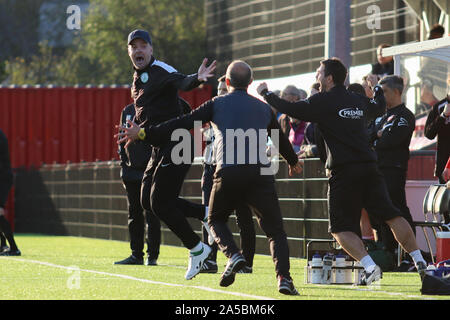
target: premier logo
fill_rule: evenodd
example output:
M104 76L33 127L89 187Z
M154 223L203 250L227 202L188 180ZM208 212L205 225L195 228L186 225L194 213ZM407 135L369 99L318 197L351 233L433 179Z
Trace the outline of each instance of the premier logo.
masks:
M347 108L339 111L339 116L343 118L356 119L361 119L364 115L364 111L357 108Z

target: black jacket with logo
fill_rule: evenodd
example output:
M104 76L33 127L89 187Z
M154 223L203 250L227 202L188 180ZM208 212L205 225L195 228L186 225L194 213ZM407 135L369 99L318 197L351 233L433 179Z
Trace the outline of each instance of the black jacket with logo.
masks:
M178 72L172 67L152 57L151 61L147 67L141 70L135 70L132 88L136 111L136 121L142 128L149 124L157 124L180 115L178 90L188 91L202 84L197 78L197 74L187 76ZM148 75L143 76L144 72Z
M442 116L443 111L447 103L450 103L450 99L446 98L435 104L429 113L426 121L425 130L425 136L429 139L434 139L437 135L437 145L436 164L435 173L436 177L440 177L445 167L447 161L450 156L450 118L446 118Z
M322 134L326 144L327 159L326 166L329 169L336 169L342 166L354 163L375 162L377 159L374 149L370 148L367 127L367 119L373 119L383 114L385 110L385 100L381 87L376 87L374 99L371 100L361 95L349 92L342 84L334 87L329 91L316 94L305 100L291 103L280 98L271 92L267 92L264 96L267 102L279 111L297 119L316 123Z
M403 104L400 105L388 110L382 117L376 119L371 133L371 139L373 142L378 158L378 165L380 168L385 167L393 167L407 170L409 157L409 147L412 135L415 128L415 115ZM380 138L378 138L377 134L379 130L383 130Z
M6 137L4 133L0 130L0 208L4 208L8 197L9 192L13 183L13 175L11 167L9 155L8 142Z
M120 176L125 181L141 181L145 170L152 153L152 147L147 143L138 139L130 143L126 149L125 147L125 143L119 144L118 154L119 152L121 163L120 161L121 169ZM127 119L134 121L135 117L135 108L133 103L125 107L121 114L120 123L123 126L127 125Z

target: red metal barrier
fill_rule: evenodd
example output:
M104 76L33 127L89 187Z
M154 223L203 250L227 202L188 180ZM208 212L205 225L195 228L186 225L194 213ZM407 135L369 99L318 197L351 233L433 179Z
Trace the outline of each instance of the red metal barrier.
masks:
M115 125L119 123L120 114L123 108L132 101L129 87L84 87L80 88L68 87L60 88L42 87L14 87L8 88L0 87L0 128L8 138L11 162L13 168L26 167L40 167L43 163L90 162L98 160L106 161L118 158L116 141L113 136L116 132ZM208 84L188 92L180 92L181 96L190 103L192 108L196 108L202 103L211 98L212 88ZM7 206L9 220L13 223L14 207L12 191L8 199Z

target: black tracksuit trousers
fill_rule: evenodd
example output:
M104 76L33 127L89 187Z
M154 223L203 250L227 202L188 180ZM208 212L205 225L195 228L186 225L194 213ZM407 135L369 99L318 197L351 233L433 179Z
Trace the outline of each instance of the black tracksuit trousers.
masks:
M130 240L130 246L133 256L139 258L143 257L145 227L145 220L148 228L147 231L147 252L149 259L158 259L161 240L161 225L159 220L151 211L145 210L145 214L141 204L140 198L141 194L141 181L123 181L127 196L129 213L128 220L128 225Z
M258 165L237 165L223 168L217 172L214 177L214 182L211 195L208 221L219 247L228 259L240 251L234 241L233 236L227 225L227 220L230 214L237 208L243 205L250 206L257 218L258 223L267 236L269 241L271 255L275 264L276 274L290 278L290 273L289 250L286 233L283 228L283 223L273 176L260 174L261 167Z
M254 226L251 209L246 205L244 204L236 208L236 217L238 226L240 230L240 243L243 255L246 261L247 266L252 267L255 252L256 242ZM201 187L202 187L202 200L204 205L209 205L210 197L213 184L213 178L216 167L216 165L204 164ZM212 250L210 258L216 261L217 257L217 250L218 248L216 242L211 246ZM208 233L203 227L203 236L204 242L207 242L208 237Z
M172 160L172 149L179 142L170 142L164 146L159 148L153 147L152 156L144 173L141 190L141 197L142 205L145 210L151 210L160 220L164 222L167 226L182 242L186 248L191 249L199 243L200 237L193 230L186 217L196 218L202 221L205 216L205 206L187 201L179 197L182 185L186 175L190 167L190 163L175 164ZM191 163L193 159L193 151L191 157Z

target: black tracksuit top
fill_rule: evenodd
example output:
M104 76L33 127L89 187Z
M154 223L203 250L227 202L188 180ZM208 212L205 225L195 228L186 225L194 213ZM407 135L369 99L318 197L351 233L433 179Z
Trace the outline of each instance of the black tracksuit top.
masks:
M444 169L450 155L450 119L441 116L446 104L450 103L450 99L446 98L439 102L434 105L430 111L427 118L425 128L425 136L429 139L433 139L438 135L437 142L437 146L436 163L435 174L438 178L441 175Z
M154 126L146 126L146 138L152 145L157 146L170 139L170 135L176 128L183 128L188 130L194 127L194 121L200 121L204 123L211 122L213 127L217 151L216 156L217 161L216 172L222 168L239 164L255 164L267 166L269 162L266 155L267 136L271 136L272 129L279 130L279 141L273 140L280 153L290 165L296 165L298 159L288 139L281 132L280 126L276 119L275 115L266 103L250 95L244 90L236 90L228 94L216 97L206 102L191 113ZM254 129L264 134L256 134L257 147L254 149L247 139L245 143L245 156L241 158L242 162L237 159L244 155L237 148L233 149L229 146L237 146L232 137L229 130L233 133L244 132L250 133ZM256 158L255 163L251 160Z
M415 128L415 115L403 104L387 110L386 114L381 117L376 119L371 139L374 141L374 145L378 158L378 165L380 168L385 167L393 167L407 170L409 157L409 147L412 135ZM380 138L377 137L377 132L383 128L383 132Z
M354 93L348 92L344 85L337 85L327 92L321 92L307 99L291 103L280 98L269 91L263 95L267 102L279 111L297 119L317 123L325 141L327 156L326 167L333 170L346 165L357 163L377 162L377 158L374 150L370 147L367 126L368 119L373 119L383 114L385 110L385 100L382 88L377 86L375 92L375 96L372 100L364 96Z
M180 115L180 110L178 90L188 91L202 84L197 78L197 74L187 76L178 72L176 69L152 57L148 66L141 70L135 70L132 89L136 112L136 123L143 127L149 124L157 124ZM147 76L141 76L146 72Z

